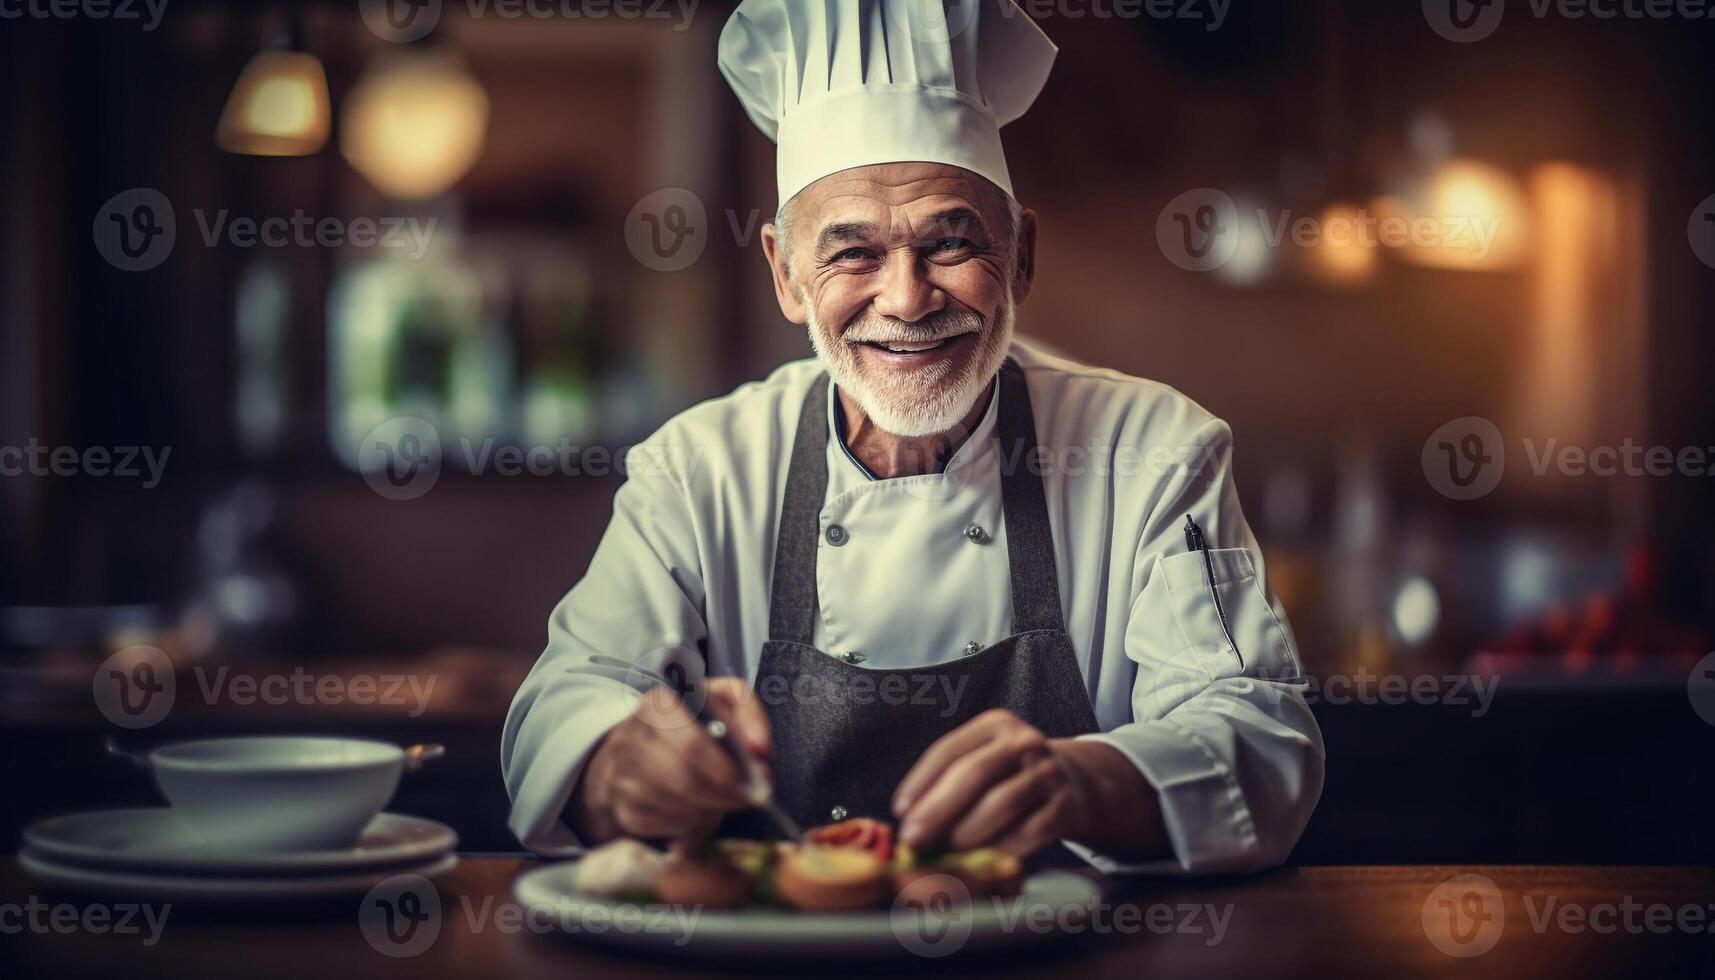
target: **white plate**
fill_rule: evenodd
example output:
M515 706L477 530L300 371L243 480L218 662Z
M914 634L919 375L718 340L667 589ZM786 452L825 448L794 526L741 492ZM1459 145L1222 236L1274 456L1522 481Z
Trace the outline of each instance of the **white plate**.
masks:
M363 893L394 875L413 874L430 879L457 867L457 855L448 854L421 864L329 875L305 876L189 876L132 871L126 872L61 863L25 847L17 856L22 868L46 883L105 897L186 902L283 902Z
M377 868L424 861L450 852L457 845L457 833L439 822L405 815L381 813L370 821L353 847L335 851L234 853L206 846L166 807L95 811L45 819L25 829L22 840L40 856L54 861L113 869L199 875L267 874L288 875Z
M920 956L934 958L1045 939L1059 934L1059 923L1088 923L1087 913L1100 901L1100 888L1090 878L1068 872L1047 872L1027 879L1022 896L1012 899L978 899L967 906L926 917L922 911L897 905L891 910L814 914L762 908L731 911L683 910L672 906L625 903L579 894L574 886L576 860L541 867L521 875L514 883L514 895L535 923L543 923L588 941L669 953L772 959L826 958L832 956L893 957Z

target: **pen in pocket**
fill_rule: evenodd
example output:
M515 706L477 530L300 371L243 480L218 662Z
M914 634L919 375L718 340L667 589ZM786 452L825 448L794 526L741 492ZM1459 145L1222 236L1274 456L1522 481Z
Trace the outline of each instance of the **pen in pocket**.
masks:
M1233 637L1228 619L1215 580L1212 556L1205 540L1202 530L1187 513L1184 531L1188 550L1202 553L1208 588L1225 638L1242 668L1244 664L1243 657Z

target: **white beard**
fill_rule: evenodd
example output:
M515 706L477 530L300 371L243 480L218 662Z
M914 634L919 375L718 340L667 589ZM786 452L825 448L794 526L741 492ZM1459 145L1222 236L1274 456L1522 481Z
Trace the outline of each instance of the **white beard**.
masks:
M970 312L935 314L905 328L915 339L927 340L969 332L974 328L979 332L976 351L961 365L942 361L915 369L878 371L866 366L846 336L826 330L812 309L807 315L811 342L820 361L840 390L854 398L865 415L884 431L904 438L920 438L950 432L964 420L989 382L994 378L1009 352L1016 318L1016 304L1008 291L991 323ZM848 330L861 337L878 333L899 336L901 327L884 325L886 319L870 319L854 323Z

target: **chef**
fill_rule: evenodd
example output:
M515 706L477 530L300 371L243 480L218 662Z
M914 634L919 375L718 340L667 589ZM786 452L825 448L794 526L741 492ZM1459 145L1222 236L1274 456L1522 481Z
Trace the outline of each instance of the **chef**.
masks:
M778 214L760 239L780 310L806 330L814 355L677 416L631 453L611 521L586 573L551 614L548 646L511 705L501 748L515 834L536 853L565 856L614 837L668 838L707 833L754 802L744 767L709 735L707 719L723 720L792 817L805 826L865 815L889 821L915 846L994 846L1025 854L1061 844L1104 871L1236 872L1280 863L1295 844L1321 792L1324 747L1304 697L1302 665L1235 492L1229 426L1167 385L1081 364L1018 337L1015 321L1037 275L1037 217L1017 204L999 129L1026 111L1044 83L1057 49L1010 0L940 4L918 0L744 0L721 33L718 64L752 120L777 143Z

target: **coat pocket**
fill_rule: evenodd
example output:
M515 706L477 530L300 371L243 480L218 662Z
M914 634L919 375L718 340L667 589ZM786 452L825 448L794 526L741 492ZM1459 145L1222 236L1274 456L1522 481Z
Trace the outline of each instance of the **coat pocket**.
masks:
M1170 606L1186 647L1207 668L1213 668L1216 676L1248 675L1273 679L1295 679L1301 673L1291 640L1258 575L1249 549L1241 548L1209 550L1207 562L1202 551L1194 551L1161 558L1159 567L1170 598Z

